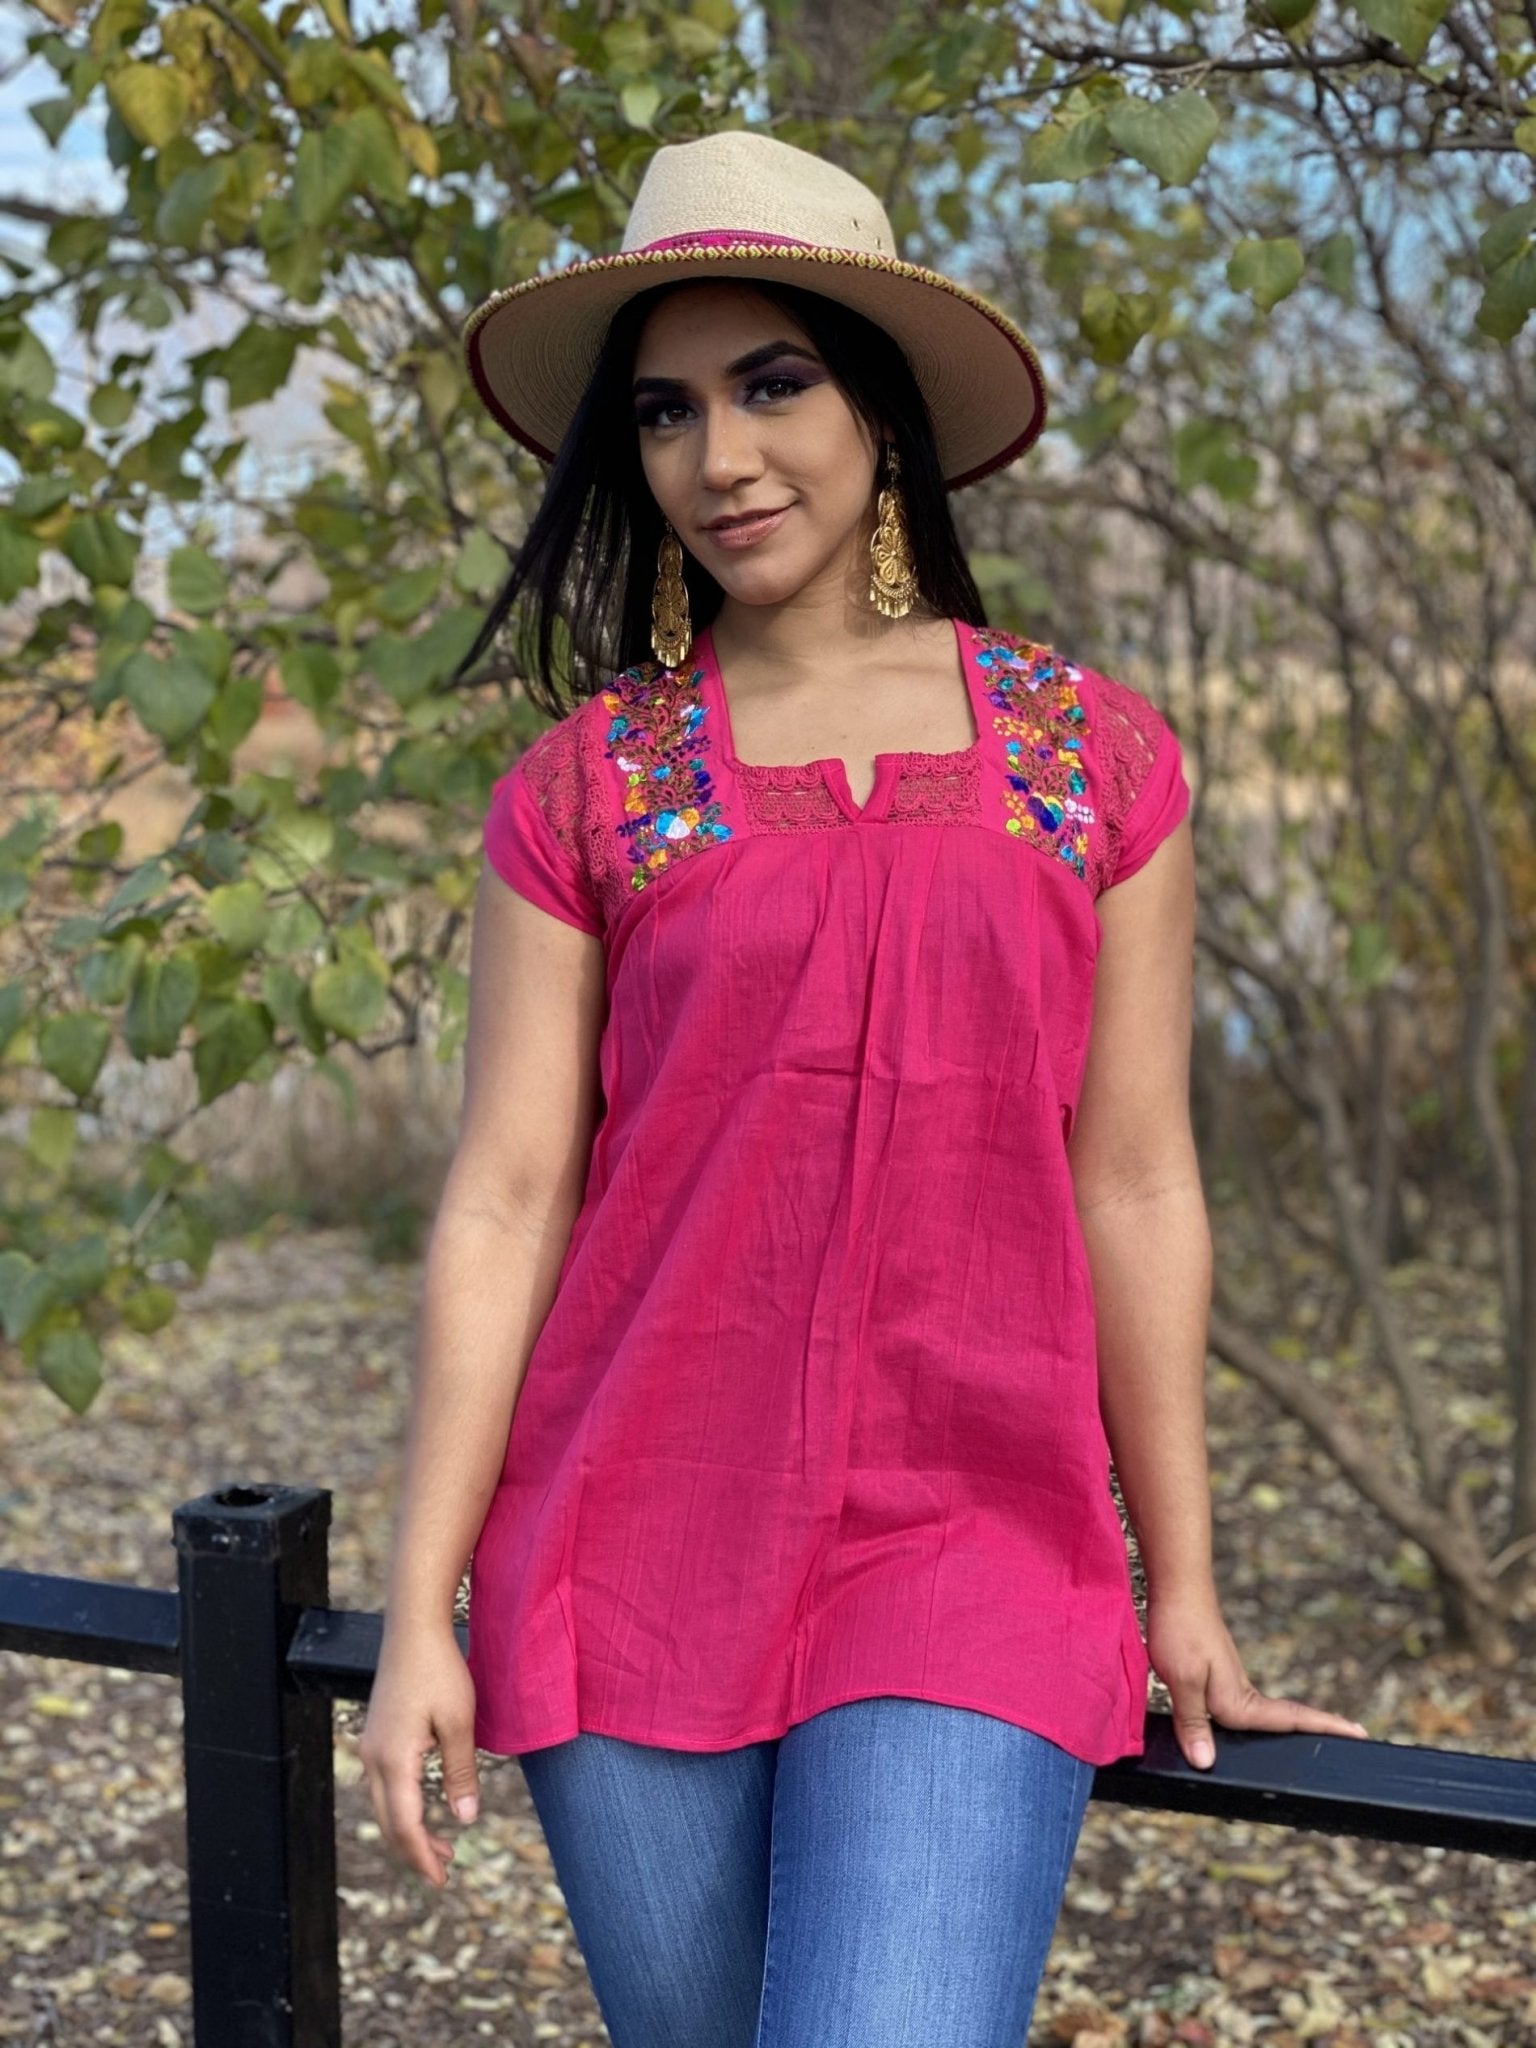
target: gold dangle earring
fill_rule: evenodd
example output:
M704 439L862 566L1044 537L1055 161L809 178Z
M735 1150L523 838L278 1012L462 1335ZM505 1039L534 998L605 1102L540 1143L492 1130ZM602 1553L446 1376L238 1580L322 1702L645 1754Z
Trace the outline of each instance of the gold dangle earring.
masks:
M884 444L886 481L877 499L877 521L870 543L872 571L869 592L870 603L886 617L899 618L910 612L918 594L918 582L903 500L898 486L899 458L894 444Z
M651 640L657 660L668 669L676 668L687 656L692 644L692 626L687 588L683 574L683 555L680 540L667 520L658 552L658 569L653 594Z

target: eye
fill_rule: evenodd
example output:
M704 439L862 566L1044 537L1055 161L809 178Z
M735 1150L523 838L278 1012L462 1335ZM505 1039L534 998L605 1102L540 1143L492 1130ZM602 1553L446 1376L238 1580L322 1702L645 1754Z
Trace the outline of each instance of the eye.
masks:
M657 399L642 404L636 411L636 426L653 428L674 423L668 416L675 413L685 413L688 409L686 402L681 400L665 400Z
M771 402L797 394L807 388L806 380L792 373L780 372L757 378L748 387L749 395L765 394Z

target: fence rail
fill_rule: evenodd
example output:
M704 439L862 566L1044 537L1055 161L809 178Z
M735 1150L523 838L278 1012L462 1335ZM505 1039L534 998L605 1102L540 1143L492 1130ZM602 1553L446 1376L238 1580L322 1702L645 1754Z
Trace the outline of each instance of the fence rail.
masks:
M231 1484L180 1505L171 1516L179 1579L175 1592L0 1569L0 1649L179 1677L183 1699L188 1889L195 2048L341 2048L331 1699L367 1699L382 1642L382 1614L330 1608L327 1587L331 1493L325 1488ZM1217 1730L1217 1763L1205 1772L1184 1761L1167 1714L1147 1714L1144 1755L1097 1769L1091 1796L1115 1803L1536 1861L1536 1762L1347 1737Z

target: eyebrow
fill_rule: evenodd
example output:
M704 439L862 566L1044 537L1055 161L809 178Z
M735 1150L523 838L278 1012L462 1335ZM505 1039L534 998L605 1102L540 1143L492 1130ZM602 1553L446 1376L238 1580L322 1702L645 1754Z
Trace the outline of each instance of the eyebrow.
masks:
M759 346L726 365L726 376L740 377L785 356L798 357L822 367L820 357L787 339L779 339ZM685 389L684 380L659 377L648 377L635 379L633 389L636 396L646 393L675 392Z

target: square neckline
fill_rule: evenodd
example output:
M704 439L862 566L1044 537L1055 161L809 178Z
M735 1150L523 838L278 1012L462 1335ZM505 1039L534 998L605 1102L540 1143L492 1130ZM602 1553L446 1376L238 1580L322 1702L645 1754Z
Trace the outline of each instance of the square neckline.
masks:
M840 808L854 822L877 822L887 815L901 769L904 765L941 763L956 767L977 757L982 745L983 719L970 652L965 641L966 622L952 615L950 621L975 732L970 744L960 749L935 751L922 749L886 750L873 754L874 780L862 807L853 798L845 760L837 755L790 763L747 763L737 755L729 704L710 626L705 626L695 639L696 662L702 671L702 693L718 714L717 744L721 761L736 775L780 784L825 781Z

